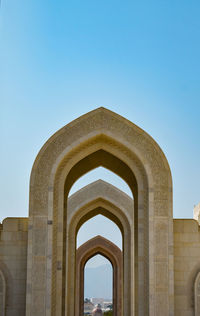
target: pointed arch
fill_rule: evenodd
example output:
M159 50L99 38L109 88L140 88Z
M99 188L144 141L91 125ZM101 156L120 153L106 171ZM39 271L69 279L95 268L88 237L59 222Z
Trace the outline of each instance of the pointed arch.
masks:
M67 225L68 236L70 236L70 240L67 245L68 250L71 254L68 261L67 266L71 267L75 267L76 236L81 225L91 218L99 214L103 215L113 221L119 228L122 234L123 246L123 264L126 270L122 281L122 287L124 288L121 306L122 311L124 311L124 316L127 312L127 305L123 304L127 300L132 301L132 288L134 284L131 280L131 267L133 263L132 259L133 255L133 250L131 247L132 239L134 234L131 230L132 222L135 220L132 212L133 204L133 200L127 195L112 185L102 180L99 180L88 185L77 192L69 198L68 207L69 215ZM75 281L75 269L69 269L68 285L73 292ZM72 297L70 297L70 302L72 302Z
M68 305L67 301L70 294L67 285L67 269L66 264L71 253L67 247L67 233L65 224L68 218L67 197L69 189L76 179L86 172L97 166L102 165L117 173L129 184L134 196L134 206L132 210L134 217L132 229L134 236L132 242L134 254L132 263L134 272L132 279L134 286L134 297L133 302L127 302L128 310L126 315L133 315L138 312L142 315L164 315L173 314L173 273L172 198L172 186L171 175L168 163L161 149L150 136L131 122L104 108L100 108L81 117L67 125L51 137L43 147L37 157L32 170L30 185L30 220L28 256L29 265L27 281L27 286L30 290L27 294L27 316L35 314L39 315L74 315L73 304ZM33 267L40 266L40 282L35 285L33 279ZM161 288L157 279L164 267L166 273L165 288ZM33 306L34 298L39 297L39 304ZM161 225L164 230L159 230Z
M113 316L121 316L122 312L122 263L123 265L122 258L122 253L120 249L114 244L112 242L101 236L96 236L88 241L82 245L77 249L76 258L76 304L75 302L76 310L75 315L78 316L83 315L84 286L84 268L87 261L96 255L100 254L105 257L111 262L113 269Z

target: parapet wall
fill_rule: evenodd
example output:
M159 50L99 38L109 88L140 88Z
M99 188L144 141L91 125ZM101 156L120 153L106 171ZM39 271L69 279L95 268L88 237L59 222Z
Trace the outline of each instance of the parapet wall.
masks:
M25 316L26 285L27 261L28 218L6 218L0 226L0 270L2 273L5 280L5 288L0 290L2 293L2 302L5 301L3 308L4 310L2 315L11 316Z
M200 314L195 313L195 294L194 287L196 278L200 269L200 228L197 221L193 219L174 219L174 268L175 300L175 316L189 316L200 315Z
M6 218L0 226L0 270L4 276L6 285L5 298L5 316L25 316L26 284L27 260L27 248L28 226L28 218ZM174 268L175 316L195 316L195 297L194 286L196 277L200 270L200 227L195 219L174 219Z

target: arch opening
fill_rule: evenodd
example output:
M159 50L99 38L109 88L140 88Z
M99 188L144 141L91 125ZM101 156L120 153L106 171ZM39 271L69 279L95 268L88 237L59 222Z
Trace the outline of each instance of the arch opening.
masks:
M130 264L132 251L131 248L131 238L130 225L127 219L125 218L123 213L119 216L121 210L116 207L116 213L111 211L113 206L110 205L111 209L108 207L110 203L103 201L97 201L100 202L101 207L93 207L93 204L91 204L91 209L87 211L85 215L80 216L79 220L77 220L75 225L76 229L89 220L87 219L94 218L97 214L101 214L106 217L116 225L121 236L122 242L122 250L109 240L101 236L97 236L89 240L79 247L76 251L76 267L79 266L79 252L85 247L87 251L86 257L82 263L85 262L95 255L100 254L110 260L114 267L115 278L113 275L113 315L118 316L123 315L123 307L124 301L123 296L125 283L127 287L125 290L126 296L131 294L127 293L130 289L130 277L129 273L123 276L123 266L125 266L127 270L129 270L128 265ZM75 315L79 316L83 314L83 308L81 304L82 303L78 304L75 298ZM114 252L118 253L118 257L121 257L116 260L110 253L110 249L115 248ZM83 277L80 277L81 273L76 271L76 279L79 279L81 284L83 283ZM101 247L101 243L105 241L106 240L108 251ZM77 289L82 286L76 282L76 298L80 296L77 293ZM83 213L84 215L84 208L80 210L80 214ZM126 231L125 238L124 237L124 230ZM133 200L129 200L131 205ZM68 235L72 235L70 230ZM118 282L117 279L117 275L121 275L118 278ZM79 310L77 310L77 306L79 306ZM93 248L91 249L90 245L91 244ZM83 302L83 297L80 301ZM106 204L103 206L102 202ZM116 285L120 283L120 286ZM75 237L77 233L76 230Z
M76 241L77 239L76 246L77 248L88 240L98 235L101 235L115 244L122 250L123 241L122 238L122 234L119 228L114 222L103 215L99 214L95 216L94 216L82 224L77 233Z
M65 211L63 215L63 223L66 223L67 213L67 202L69 198L69 192L75 182L83 175L91 170L101 166L113 172L123 179L131 189L132 194L134 197L133 204L131 208L134 215L134 223L135 223L133 232L134 246L133 254L134 260L134 272L131 271L129 267L123 282L126 283L124 295L124 301L128 298L129 303L124 307L127 314L132 307L131 304L132 299L131 296L133 294L135 302L137 302L138 290L138 185L134 174L128 165L120 159L117 156L106 150L100 149L86 156L73 165L67 175L64 185L64 190L65 196L64 201L65 207ZM124 232L124 228L119 218L111 213L105 208L98 208L93 208L91 212L89 211L80 218L79 222L77 222L75 239L80 226L92 217L101 214L114 222L118 226L122 233L122 239L124 244L123 236ZM64 315L66 304L69 315L72 313L70 305L71 300L65 301L66 293L65 295L66 287L66 274L67 276L66 252L67 248L66 241L66 228L64 225L63 230L63 254L62 269L63 273L62 284L62 310ZM135 274L133 286L130 285L131 279L129 275L133 273ZM126 254L131 244L131 237L129 236L129 242L127 246ZM130 263L127 258L126 262L127 268ZM130 292L132 286L132 293Z
M64 189L66 196L68 196L71 189L74 183L81 177L86 174L90 171L95 169L99 167L103 167L111 171L117 175L125 181L130 188L134 197L134 192L137 196L137 182L135 176L127 164L111 153L103 149L99 149L83 158L74 165L70 170L65 182Z
M111 261L101 254L97 254L92 257L85 263L84 270L84 314L89 313L94 309L97 304L100 304L100 307L104 313L104 311L108 310L112 311L113 309L113 267Z
M108 240L100 236L98 236L88 241L77 249L76 274L76 299L75 308L76 312L75 315L78 316L83 315L83 309L84 287L84 269L87 262L92 258L98 254L102 255L109 260L112 266L113 270L113 316L121 316L122 310L122 291L123 293L122 284L123 266L122 251L118 247Z
M128 195L132 198L133 198L133 196L132 192L127 184L123 179L113 172L108 169L101 166L89 171L83 175L77 180L74 183L71 188L69 192L69 197L83 187L95 181L102 180L107 182L113 185Z

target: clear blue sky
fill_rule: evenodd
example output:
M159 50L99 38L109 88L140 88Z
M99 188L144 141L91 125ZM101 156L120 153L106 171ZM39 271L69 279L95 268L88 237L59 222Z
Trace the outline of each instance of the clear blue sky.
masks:
M150 134L160 145L167 157L172 171L174 190L174 217L192 217L192 207L200 201L200 17L200 1L170 0L139 1L95 0L76 1L2 0L0 14L0 138L1 144L0 167L0 211L1 219L8 216L28 216L28 197L30 172L34 160L40 148L49 137L61 127L77 117L99 106L107 107L132 121Z

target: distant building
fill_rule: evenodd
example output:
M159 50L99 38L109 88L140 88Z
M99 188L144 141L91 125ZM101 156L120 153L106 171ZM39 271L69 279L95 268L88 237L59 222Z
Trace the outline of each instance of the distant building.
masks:
M93 304L95 305L100 304L102 307L103 305L103 303L108 300L105 299L103 298L92 298L90 299Z
M104 310L105 308L107 310L108 308L109 310L112 305L113 304L112 301L104 301L102 306Z
M102 308L103 312L105 310L109 310L107 309L113 304L111 299L99 298L91 298L90 301L95 305L100 304Z
M90 298L90 301L95 305L100 304L103 308L104 306L104 305L108 304L112 304L112 299L102 298Z
M101 306L102 305L98 304L97 305L93 311L92 312L92 316L102 316L103 314L101 307Z
M84 302L84 313L88 313L91 314L93 310L95 305L89 300L88 300Z

